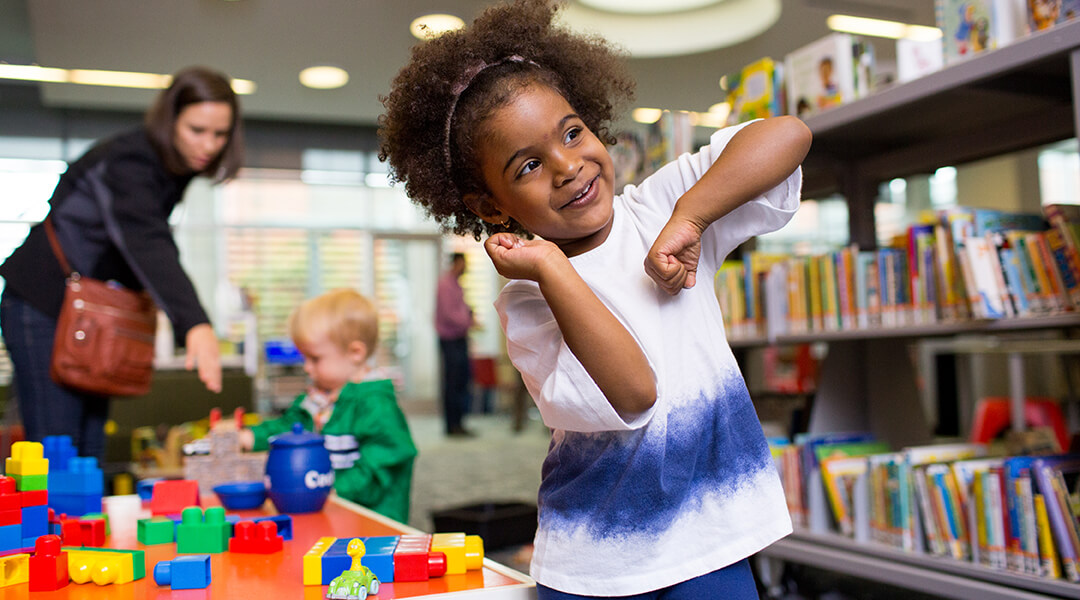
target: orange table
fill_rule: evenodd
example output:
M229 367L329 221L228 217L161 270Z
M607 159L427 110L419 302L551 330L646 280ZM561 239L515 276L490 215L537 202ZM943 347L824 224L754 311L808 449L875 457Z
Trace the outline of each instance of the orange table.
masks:
M322 512L293 516L293 540L284 542L283 552L268 555L223 553L211 556L212 584L204 590L173 591L168 587L158 587L153 581L153 567L158 562L176 557L175 544L144 546L136 541L136 520L149 515L134 496L105 497L105 510L110 518L111 534L107 541L109 547L145 550L147 577L128 584L103 586L71 583L57 592L29 592L26 583L0 588L0 599L99 598L122 600L175 598L185 600L220 599L269 600L278 598L316 600L324 599L327 586L303 586L302 557L322 536L351 537L393 535L421 532L332 495ZM373 600L417 597L462 600L536 600L535 584L528 576L485 558L482 570L433 578L426 582L400 582L383 584ZM275 514L272 504L267 502L260 510L229 512L242 518ZM205 499L204 504L215 504L214 499Z

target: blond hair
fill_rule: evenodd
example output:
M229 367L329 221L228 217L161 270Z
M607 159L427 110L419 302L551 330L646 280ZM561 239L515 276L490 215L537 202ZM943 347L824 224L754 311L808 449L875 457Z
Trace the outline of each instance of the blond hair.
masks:
M330 291L318 296L307 300L297 307L290 316L288 323L289 333L295 344L300 346L318 339L327 339L344 350L354 341L359 341L365 344L369 357L374 351L378 337L378 319L374 305L369 299L352 289L343 288Z

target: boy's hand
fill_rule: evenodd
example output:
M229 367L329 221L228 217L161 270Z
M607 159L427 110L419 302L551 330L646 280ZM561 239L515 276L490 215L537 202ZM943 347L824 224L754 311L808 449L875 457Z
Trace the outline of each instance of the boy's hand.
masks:
M677 295L682 289L694 287L696 281L696 274L701 247L701 228L693 222L672 218L665 226L650 249L644 263L645 272L662 288L671 295Z
M499 274L509 279L525 279L539 282L544 266L555 260L566 261L566 257L556 245L546 240L525 240L513 234L507 233L498 233L485 240L485 249Z

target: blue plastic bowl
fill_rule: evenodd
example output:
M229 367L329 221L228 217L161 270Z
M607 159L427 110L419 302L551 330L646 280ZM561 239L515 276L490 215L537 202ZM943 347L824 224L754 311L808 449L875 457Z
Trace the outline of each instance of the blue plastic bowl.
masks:
M260 508L267 498L267 490L263 481L251 481L217 485L213 489L223 507L229 510L240 510Z

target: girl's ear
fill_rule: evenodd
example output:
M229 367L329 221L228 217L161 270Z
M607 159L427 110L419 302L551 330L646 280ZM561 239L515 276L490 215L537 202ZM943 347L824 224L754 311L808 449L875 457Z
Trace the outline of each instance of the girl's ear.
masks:
M463 201L469 210L486 222L494 224L504 224L508 219L509 216L491 202L488 195L483 193L466 193L463 197Z
M363 362L367 360L368 356L368 349L366 344L358 340L355 340L348 343L346 351L350 358L359 362Z

